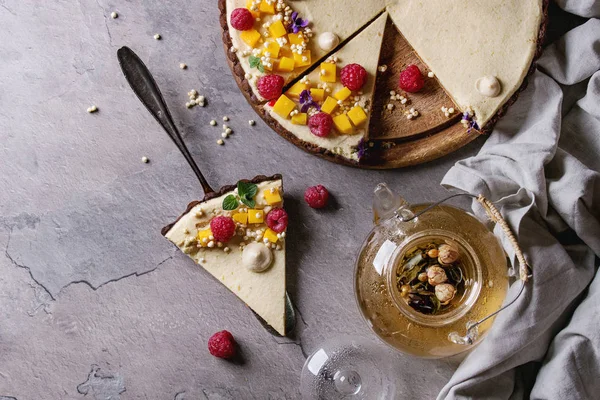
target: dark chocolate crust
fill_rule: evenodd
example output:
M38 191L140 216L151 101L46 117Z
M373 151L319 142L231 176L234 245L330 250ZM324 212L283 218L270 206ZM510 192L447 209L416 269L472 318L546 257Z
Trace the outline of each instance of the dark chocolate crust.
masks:
M237 183L236 185L227 185L222 187L217 191L205 194L204 198L199 201L194 201L189 203L185 211L173 222L167 225L161 229L161 233L164 237L170 230L183 216L187 214L196 206L211 199L224 195L224 194L233 191L237 187ZM282 174L275 174L275 175L268 177L264 175L259 175L249 180L243 179L239 181L257 184L268 181L282 180Z
M356 167L371 168L362 162L357 162L341 156L319 146L301 140L286 129L267 113L263 106L267 102L259 101L245 77L245 73L236 54L230 51L232 43L227 20L226 0L218 0L218 5L220 12L220 23L222 30L222 39L228 63L232 71L235 80L248 102L267 124L282 137L309 153L336 163ZM501 107L479 132L486 134L490 133L499 119L505 115L510 106L516 102L520 93L527 88L528 80L537 68L537 61L542 53L547 29L549 0L542 0L542 18L538 34L537 47L532 63L521 85L515 92Z

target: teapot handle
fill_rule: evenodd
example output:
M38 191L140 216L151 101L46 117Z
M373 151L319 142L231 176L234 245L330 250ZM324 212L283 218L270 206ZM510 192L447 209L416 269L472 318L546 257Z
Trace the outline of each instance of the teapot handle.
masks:
M396 216L403 222L408 222L427 212L433 208L455 197L466 196L475 199L481 204L491 221L500 225L515 251L515 255L519 262L519 274L522 285L516 297L498 310L477 321L469 321L466 326L467 330L466 336L460 336L458 332L451 332L448 337L451 342L462 345L472 345L477 339L479 335L478 326L507 308L516 302L523 292L526 284L531 277L531 269L524 255L512 230L495 205L481 194L477 196L466 193L460 193L446 197L446 198L431 205L417 213L409 217L405 217L397 213Z

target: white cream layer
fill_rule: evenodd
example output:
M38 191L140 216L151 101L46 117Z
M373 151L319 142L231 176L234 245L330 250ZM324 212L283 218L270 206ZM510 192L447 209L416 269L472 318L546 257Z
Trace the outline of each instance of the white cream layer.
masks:
M357 63L363 66L368 74L367 82L361 91L363 92L362 98L367 99L370 109L372 106L380 51L388 14L384 13L357 36L350 41L335 54L338 58L338 81L334 84L329 84L331 90L330 96L344 87L339 81L339 69L347 64ZM273 112L271 107L265 105L266 110L282 127L301 140L321 147L351 160L357 161L358 157L354 149L366 134L369 124L369 120L362 124L360 128L355 128L355 134L349 135L339 134L334 130L326 137L319 137L312 134L307 126L292 124L290 119L285 119ZM312 87L316 88L320 81L320 69L318 68L308 75ZM371 113L369 110L368 115L370 120Z
M350 1L338 0L298 0L300 1L285 1L294 11L298 12L300 17L310 21L310 27L314 34L308 46L311 51L311 58L313 63L319 62L328 53L318 47L317 40L319 34L325 32L333 32L343 41L352 35L384 9L386 0L354 0ZM239 51L237 55L244 72L252 75L249 83L258 99L262 101L265 100L259 94L256 87L257 77L263 75L256 69L250 67L248 58L241 55L242 50L252 50L240 39L238 31L232 27L228 18L228 24L233 46ZM246 7L246 0L227 0L226 4L227 14L229 16L235 8ZM275 72L289 81L308 68L297 69L291 73ZM265 29L261 27L257 30L262 33ZM262 24L272 18L264 18Z
M279 241L283 250L273 250L273 264L267 271L260 273L251 272L242 264L242 252L239 246L241 239L238 235L225 245L230 248L231 252L226 252L221 248L200 248L196 253L188 254L193 260L201 266L241 299L279 333L285 336L285 293L286 289L285 256L285 243ZM219 215L223 215L222 206L223 200L230 192L218 197L207 201L196 206L179 220L168 232L165 236L183 251L185 247L181 244L188 238L197 236L197 231L207 229L212 218ZM277 188L283 196L281 180L258 183L258 193L256 197L256 201L259 208L267 206L263 193L266 189ZM197 213L202 210L203 215L199 217Z
M482 128L518 89L522 84L531 64L537 48L539 30L542 17L542 0L387 0L390 16L397 27L422 59L434 73L448 93L463 110L469 107L473 108L478 123ZM478 79L489 75L498 77L502 88L501 93L496 97L488 97L478 92L475 85Z

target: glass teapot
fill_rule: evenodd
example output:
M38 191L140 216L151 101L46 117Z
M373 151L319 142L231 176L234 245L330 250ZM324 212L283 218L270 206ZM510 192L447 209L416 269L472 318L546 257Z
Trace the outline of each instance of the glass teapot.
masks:
M513 303L516 299L502 307L508 290L510 270L506 255L497 237L476 217L458 208L442 203L452 197L469 196L477 199L492 221L499 224L515 247L515 253L521 265L520 274L523 284L520 295L529 276L529 268L510 229L494 205L482 196L458 194L434 204L420 204L411 206L401 197L395 194L384 184L379 184L375 190L373 204L375 225L364 242L357 259L355 273L355 290L358 306L367 323L384 342L403 352L426 358L439 358L451 356L467 350L481 341L490 328L496 314ZM457 256L442 259L442 251Z

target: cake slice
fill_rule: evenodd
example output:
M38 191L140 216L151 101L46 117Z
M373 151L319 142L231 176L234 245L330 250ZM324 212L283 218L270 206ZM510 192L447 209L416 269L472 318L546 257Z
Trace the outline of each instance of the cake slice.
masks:
M349 2L337 0L305 0L299 1L277 0L220 0L221 9L225 9L226 21L220 21L225 30L224 41L229 48L230 60L234 60L236 79L251 102L257 104L266 100L257 89L257 79L265 74L276 73L284 78L286 84L316 63L318 63L340 43L349 38L384 10L386 0L353 0ZM247 8L255 19L254 26L250 29L241 30L232 23L232 12L240 8Z
M283 188L281 175L275 175L271 177L259 176L249 181L245 180L238 182L237 186L228 186L221 188L218 192L207 195L203 200L190 203L186 211L173 223L162 229L163 235L243 301L279 334L285 335L286 286L285 255L285 235L287 224L287 215L283 209Z
M345 44L342 48L311 72L304 76L276 101L266 104L263 111L278 132L313 152L330 154L354 163L359 161L361 154L361 143L367 134L371 112L380 52L388 15L385 11L361 32ZM344 68L357 68L356 63L366 71L366 80L358 90L346 81L344 86L342 75ZM320 113L325 113L331 116L333 127L329 133L319 137L310 126L312 117Z
M467 4L460 0L390 0L387 9L394 23L419 56L427 65L463 112L471 109L478 126L483 128L520 88L530 68L539 45L538 40L543 11L543 0L474 0Z

